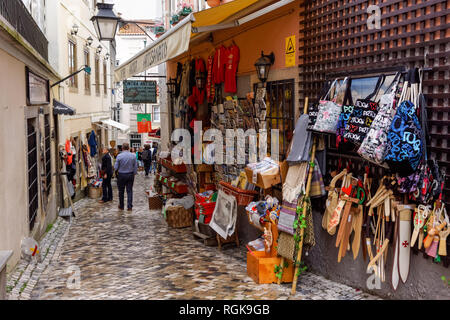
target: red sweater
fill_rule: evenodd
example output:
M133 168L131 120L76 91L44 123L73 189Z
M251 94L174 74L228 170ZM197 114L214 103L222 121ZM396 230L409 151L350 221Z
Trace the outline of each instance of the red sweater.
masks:
M214 59L213 72L214 84L219 84L224 82L225 80L225 70L226 58L227 50L223 45L216 49Z

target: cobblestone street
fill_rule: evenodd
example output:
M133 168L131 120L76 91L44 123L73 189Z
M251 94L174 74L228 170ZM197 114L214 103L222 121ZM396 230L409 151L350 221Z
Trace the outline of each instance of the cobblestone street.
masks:
M151 184L151 178L145 178L141 171L136 178L134 190L134 207L132 212L121 211L117 208L118 202L117 190L114 182L114 203L101 204L96 200L86 198L76 203L76 216L71 223L59 218L52 229L41 242L42 250L46 255L42 262L38 264L21 262L9 276L8 285L10 289L9 299L306 299L310 300L327 299L353 300L378 298L347 286L330 281L320 276L307 272L299 278L297 294L290 297L291 284L277 285L258 285L246 274L245 245L238 248L229 246L220 251L215 247L208 247L193 239L191 228L177 229L170 229L158 211L149 212L145 189ZM78 272L81 280L79 288L71 280L75 278Z

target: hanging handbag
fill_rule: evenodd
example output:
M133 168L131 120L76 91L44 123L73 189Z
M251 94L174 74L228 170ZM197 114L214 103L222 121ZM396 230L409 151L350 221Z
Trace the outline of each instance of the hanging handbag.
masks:
M388 141L387 150L385 159L391 170L397 173L401 176L408 176L415 172L418 168L423 156L423 134L419 120L417 116L416 109L419 105L414 105L413 101L418 101L417 97L418 93L418 82L417 69L411 69L408 75L411 85L411 87L406 88L407 94L405 100L399 105L397 112L393 119L388 135ZM407 101L406 98L411 98ZM407 95L410 92L410 96Z
M351 77L348 81L341 112L339 116L337 127L336 136L336 147L339 152L351 151L355 147L350 142L345 136L347 124L351 114L353 113L354 107L351 92L351 85L352 79L351 81Z
M397 87L400 79L401 73L397 73L395 76L393 81L383 96L381 96L379 104L378 112L371 125L369 131L362 142L357 152L362 157L367 160L382 166L387 167L384 161L388 140L387 136L393 119L396 112L396 97Z
M317 118L319 104L310 102L308 105L308 113L309 119L307 127L307 130L312 131ZM320 93L318 97L318 101L326 99L321 97L326 97L331 89L334 82L332 83L331 81L327 81L322 88Z
M337 95L331 100L329 100L331 91L334 87L337 87L337 80L335 80L327 95L323 101L322 99L319 103L317 118L313 128L313 131L321 133L326 133L335 134L337 129L337 125L339 117L342 107L336 102L338 95ZM346 84L348 78L345 78L343 84ZM340 92L340 90L336 88L335 92Z
M344 138L353 143L360 146L369 130L377 114L378 108L378 103L373 100L377 95L385 80L385 75L381 75L378 79L374 91L364 99L358 99L356 102L352 112L349 119L346 124Z

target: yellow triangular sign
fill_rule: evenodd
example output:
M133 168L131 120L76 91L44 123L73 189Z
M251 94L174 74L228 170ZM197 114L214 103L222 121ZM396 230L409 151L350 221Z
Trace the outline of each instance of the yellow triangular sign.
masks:
M288 42L286 48L286 54L293 53L295 52L295 49L294 45L292 41L292 37L289 37Z

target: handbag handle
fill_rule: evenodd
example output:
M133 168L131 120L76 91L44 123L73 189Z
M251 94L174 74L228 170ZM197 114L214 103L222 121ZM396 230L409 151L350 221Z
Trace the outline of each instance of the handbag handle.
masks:
M347 90L348 84L350 78L349 77L345 77L342 83L335 91L335 96L330 100L338 104L343 104L337 102L338 99L341 95L343 91L343 90ZM344 88L346 89L343 89Z
M402 74L400 73L402 72L397 72L394 77L394 78L389 86L385 91L385 93L395 93L397 90L398 85Z
M325 95L321 100L325 100L329 99L329 96L332 90L336 85L337 83L337 79L335 79L332 83L328 91Z
M372 98L377 96L381 87L382 87L385 81L386 77L383 73L382 75L379 76L375 87L373 92L370 94L364 99L369 100L373 99Z
M353 102L351 90L352 79L350 77L348 80L346 89L343 101L343 105L353 105Z

